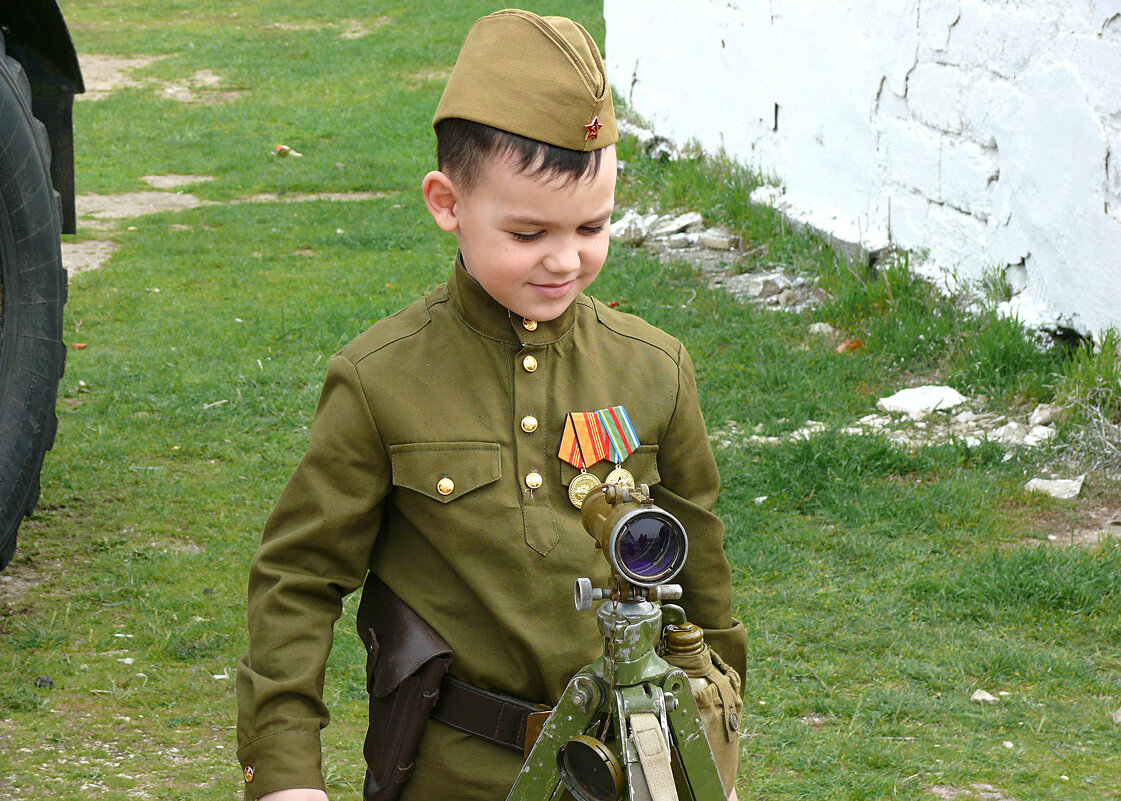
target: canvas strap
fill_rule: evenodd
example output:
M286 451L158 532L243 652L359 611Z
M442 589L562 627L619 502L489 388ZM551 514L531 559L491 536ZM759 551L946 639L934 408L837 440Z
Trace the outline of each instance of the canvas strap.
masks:
M657 716L652 713L633 713L630 717L632 735L650 793L652 801L679 801L673 778L668 745L663 735Z

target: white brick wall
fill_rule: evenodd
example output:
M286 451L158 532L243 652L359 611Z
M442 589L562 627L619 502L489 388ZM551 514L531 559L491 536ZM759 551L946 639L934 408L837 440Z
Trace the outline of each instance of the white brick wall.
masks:
M1033 323L1066 324L1088 334L1121 324L1121 0L766 0L605 0L608 70L617 95L661 133L680 142L695 140L708 150L722 149L782 184L785 202L803 217L829 221L837 236L859 236L870 246L887 240L927 255L924 272L976 281L988 270L1003 269L1020 292L1013 309Z

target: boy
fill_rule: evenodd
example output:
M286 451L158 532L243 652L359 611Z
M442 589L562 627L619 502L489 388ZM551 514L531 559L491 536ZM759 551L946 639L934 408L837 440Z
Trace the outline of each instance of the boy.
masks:
M602 652L594 615L576 612L568 600L575 577L588 576L603 587L608 567L582 528L572 481L585 472L602 481L618 465L651 488L656 502L683 522L691 538L683 604L712 647L742 675L747 650L742 626L730 616L730 570L722 549L722 525L712 513L719 481L698 403L692 365L680 344L660 330L582 295L606 261L616 173L616 131L611 96L598 49L584 29L567 20L507 9L479 20L468 34L435 116L439 167L421 183L426 204L438 226L458 239L459 256L450 280L410 307L381 321L332 357L306 453L268 520L249 582L250 646L238 669L239 749L247 800L324 800L318 733L329 718L322 701L323 671L343 597L365 581L363 605L388 586L454 654L433 719L427 721L399 799L503 800L523 762L520 744L477 724L489 715L556 702L571 675ZM579 458L558 449L571 414L623 406L635 434L609 459ZM381 635L369 641L372 688L393 659ZM457 709L449 682L488 707ZM379 789L368 773L366 798Z

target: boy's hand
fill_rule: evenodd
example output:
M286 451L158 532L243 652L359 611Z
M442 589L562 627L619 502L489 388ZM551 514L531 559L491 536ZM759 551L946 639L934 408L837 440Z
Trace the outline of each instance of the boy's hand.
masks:
M258 801L328 801L328 796L324 791L313 789L286 789L276 791L260 796Z

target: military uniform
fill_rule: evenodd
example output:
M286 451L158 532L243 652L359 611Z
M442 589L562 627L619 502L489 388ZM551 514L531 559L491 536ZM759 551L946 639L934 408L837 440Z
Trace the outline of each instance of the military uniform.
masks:
M249 579L250 647L238 667L239 752L248 800L281 787L322 787L318 734L329 718L322 698L324 667L344 596L375 574L449 643L455 654L450 675L479 688L549 705L557 701L571 675L603 651L595 617L572 608L573 579L584 575L603 587L609 568L584 530L566 489L578 471L557 456L567 414L624 406L641 444L622 463L638 482L650 484L655 502L680 519L690 536L689 562L678 579L684 588L683 606L717 652L742 674L747 654L743 627L731 618L729 566L722 550L723 527L712 512L719 480L699 407L692 364L677 339L581 294L556 320L538 321L514 316L486 293L459 261L449 281L404 310L379 322L331 358L308 449L270 516ZM436 116L465 118L572 150L602 147L618 138L602 61L587 32L570 21L508 11L482 19L469 34ZM433 720L428 723L402 801L454 798L463 801L502 800L523 761L517 754ZM603 461L587 468L602 481L615 464Z
M449 642L456 654L450 673L479 687L543 703L554 703L573 673L602 652L594 616L575 611L570 601L572 582L580 575L605 584L608 566L586 534L565 489L577 471L556 456L567 412L625 405L642 444L624 463L637 481L651 484L655 502L682 520L690 536L690 558L680 578L689 619L705 628L706 640L742 675L746 658L744 631L730 616L730 573L722 548L722 525L712 512L719 479L697 400L692 364L679 342L654 327L583 296L555 321L537 322L511 317L459 265L450 281L407 309L378 323L333 357L312 429L310 446L269 519L250 579L250 649L239 667L239 759L256 774L249 797L282 786L321 786L317 737L328 716L321 700L323 669L343 596L361 585L367 569L381 578ZM457 798L502 799L522 761L515 754L431 721L403 799ZM602 461L589 469L603 479L613 464Z

